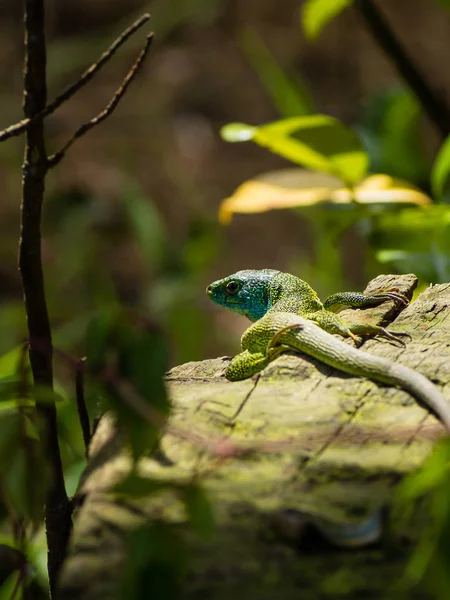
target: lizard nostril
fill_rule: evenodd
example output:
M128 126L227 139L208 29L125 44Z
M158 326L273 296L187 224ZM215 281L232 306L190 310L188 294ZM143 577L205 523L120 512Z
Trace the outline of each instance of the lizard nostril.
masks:
M211 294L213 290L212 291L212 287L210 284L206 289L206 293L210 295Z

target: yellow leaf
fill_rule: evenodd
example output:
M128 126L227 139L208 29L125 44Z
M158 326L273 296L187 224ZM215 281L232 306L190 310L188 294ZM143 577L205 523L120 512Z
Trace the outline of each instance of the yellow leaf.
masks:
M339 204L357 203L366 205L375 204L402 204L425 205L430 203L431 199L419 189L404 181L384 174L373 175L368 177L352 190L343 186L339 179L331 175L295 168L266 173L245 182L238 187L233 194L222 202L219 211L219 219L221 223L227 224L231 221L233 213L259 213L277 209L314 206L320 203Z

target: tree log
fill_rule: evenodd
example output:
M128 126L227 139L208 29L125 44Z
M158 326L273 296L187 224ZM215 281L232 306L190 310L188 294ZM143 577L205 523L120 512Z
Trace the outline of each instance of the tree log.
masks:
M111 600L119 597L126 533L153 518L179 524L186 533L190 559L182 597L242 600L347 598L396 598L399 590L394 587L401 577L411 549L407 543L384 532L381 541L368 548L346 551L304 534L304 514L339 524L350 524L389 508L395 487L402 477L421 466L444 430L439 421L406 392L338 372L310 358L293 353L276 359L258 378L231 384L222 376L229 359L221 358L185 364L171 369L166 378L173 406L167 431L163 433L158 454L140 461L140 475L176 482L200 481L215 511L216 527L208 540L191 534L182 502L169 488L141 500L120 500L108 491L129 471L131 462L109 415L103 417L91 444L89 463L77 494L85 499L77 514L69 554L61 578L60 599ZM405 364L432 379L450 400L450 284L429 287L398 315L390 302L366 311L351 311L353 318L381 323L394 320L393 329L411 334L405 348L377 339L364 342L364 350ZM410 297L418 281L413 275L377 277L366 289L371 292L393 287ZM177 429L192 432L192 437L177 435ZM221 450L213 440L226 440ZM198 439L210 440L208 449ZM423 589L419 598L429 597Z

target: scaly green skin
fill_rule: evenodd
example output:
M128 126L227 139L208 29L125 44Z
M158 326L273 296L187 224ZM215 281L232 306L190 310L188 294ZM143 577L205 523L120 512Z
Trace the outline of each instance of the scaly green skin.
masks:
M401 333L392 333L377 325L364 325L348 323L332 312L342 306L357 308L377 305L387 300L406 305L408 300L396 291L386 291L371 296L350 292L336 294L327 298L323 304L315 292L307 283L292 275L273 270L266 269L241 271L212 283L207 289L208 296L216 303L245 316L256 323L245 331L241 339L242 352L233 358L225 373L228 379L234 381L248 378L260 371L283 352L294 349L314 357L342 371L403 388L420 400L438 416L450 433L450 406L436 387L424 376L402 365L361 351L344 343L330 334L356 338L360 335L379 335L395 340Z

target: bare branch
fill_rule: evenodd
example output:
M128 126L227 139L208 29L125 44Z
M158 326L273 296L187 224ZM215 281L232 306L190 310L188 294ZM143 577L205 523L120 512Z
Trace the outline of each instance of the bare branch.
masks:
M424 111L442 138L446 138L450 131L450 109L431 86L424 75L408 54L404 46L392 30L388 22L372 0L358 0L355 5L365 22L368 29L377 43L389 58L421 104Z
M74 142L85 134L91 129L107 118L115 109L124 95L133 79L142 65L150 47L153 37L153 32L147 36L146 44L123 81L122 85L118 88L113 97L104 110L91 120L81 125L63 147L63 148L48 158L48 169L57 165L65 155L66 152Z
M43 119L54 112L60 106L68 100L80 89L90 81L93 77L114 55L117 51L128 39L132 35L150 19L150 15L147 13L143 15L121 34L101 56L98 60L94 63L83 73L79 79L67 88L49 104L42 110L32 117L29 117L0 131L0 142L19 135L24 132L31 123Z

